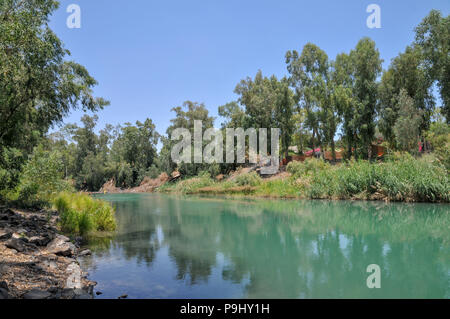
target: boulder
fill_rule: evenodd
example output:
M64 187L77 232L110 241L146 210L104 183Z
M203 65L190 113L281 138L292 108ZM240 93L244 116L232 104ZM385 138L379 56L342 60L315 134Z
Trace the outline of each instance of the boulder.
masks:
M81 289L82 287L82 271L80 267L76 262L72 263L67 267L66 271L69 275L66 282L66 287L64 288L75 289Z
M59 239L64 242L69 242L70 240L69 238L63 235L59 234L58 235L57 233L56 238Z
M92 252L88 249L86 249L82 251L78 254L79 257L88 256L92 255Z
M76 250L76 249L75 245L67 241L59 236L58 236L48 244L46 249L48 253L57 255L62 256L69 257L73 256Z
M33 244L37 246L47 246L51 240L49 239L51 238L40 236L36 236L29 238L29 243Z
M6 240L11 238L13 233L13 231L9 229L5 228L6 229L0 229L0 240Z
M8 248L13 249L19 252L22 252L26 250L26 248L25 244L22 240L14 238L12 238L6 242L5 245Z
M0 288L0 300L8 299L10 298L8 290L3 288Z
M32 290L26 293L23 297L24 299L39 300L47 299L51 297L51 293L50 292L37 289L32 289Z

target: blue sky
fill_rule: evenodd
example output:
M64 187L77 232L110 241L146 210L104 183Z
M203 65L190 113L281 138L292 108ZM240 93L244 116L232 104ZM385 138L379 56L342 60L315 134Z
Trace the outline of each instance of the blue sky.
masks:
M164 133L173 115L171 108L180 105L186 100L204 102L212 115L217 116L217 107L236 99L233 90L239 81L248 76L254 76L260 68L265 75L274 75L281 77L287 74L284 56L287 51L294 49L300 51L307 42L315 43L325 51L332 60L340 52L349 52L363 36L369 36L375 41L387 68L392 59L414 40L414 29L431 9L437 9L447 16L450 11L450 0L344 0L317 0L313 1L289 0L213 0L192 1L110 0L63 0L58 11L52 17L51 26L72 53L72 59L86 67L99 83L94 93L111 101L111 105L98 113L100 129L107 123L116 124L151 118L160 133ZM371 3L378 4L381 8L382 29L369 29L366 24L367 17L366 8ZM78 4L81 8L81 29L69 29L66 25L67 14L66 9L71 4ZM82 115L82 111L74 111L64 122L78 122Z

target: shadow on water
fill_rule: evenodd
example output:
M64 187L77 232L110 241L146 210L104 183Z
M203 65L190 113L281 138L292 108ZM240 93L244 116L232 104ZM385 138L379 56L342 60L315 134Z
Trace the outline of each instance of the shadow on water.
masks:
M449 205L411 204L389 204L378 202L283 201L265 200L231 200L207 198L187 198L162 195L123 194L101 196L113 203L117 208L118 232L114 237L90 239L89 246L95 254L82 261L94 280L99 282L98 289L104 293L101 297L114 298L126 292L132 298L449 298L450 246L450 224ZM366 280L369 275L366 271L369 264L378 264L382 271L382 289L367 289Z

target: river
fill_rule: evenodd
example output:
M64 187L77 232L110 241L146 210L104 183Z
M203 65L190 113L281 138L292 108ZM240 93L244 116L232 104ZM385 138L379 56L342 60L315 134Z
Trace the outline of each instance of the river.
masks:
M84 257L81 262L90 279L99 283L95 290L103 293L96 298L116 298L125 294L130 298L398 298L450 298L450 205L361 202L255 200L235 200L215 198L181 197L157 194L118 194L97 196L113 203L116 208L118 232L110 237L90 238L87 247L93 251L92 256ZM378 265L381 272L378 278L381 288L370 289L367 284L368 265Z

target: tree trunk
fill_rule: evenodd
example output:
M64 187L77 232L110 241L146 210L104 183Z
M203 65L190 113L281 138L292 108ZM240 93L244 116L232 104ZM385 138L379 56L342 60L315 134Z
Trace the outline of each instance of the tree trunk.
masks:
M333 162L336 162L336 158L335 143L334 139L333 137L331 144L332 152L332 156Z

